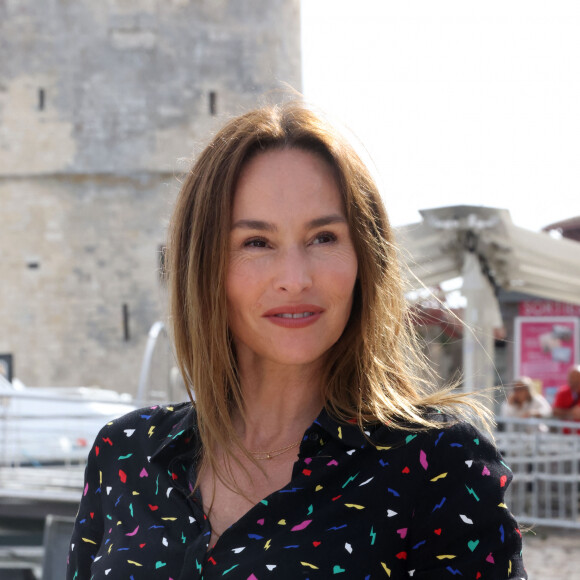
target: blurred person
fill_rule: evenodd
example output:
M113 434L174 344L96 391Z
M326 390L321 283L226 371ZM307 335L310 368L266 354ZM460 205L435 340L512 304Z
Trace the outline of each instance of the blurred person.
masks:
M512 477L493 444L473 423L490 424L484 406L470 396L459 394L450 387L438 392L424 377L427 370L410 325L393 235L377 186L350 144L322 117L298 101L254 110L228 122L199 156L181 188L173 215L168 249L172 328L177 361L192 400L138 410L103 427L88 457L83 494L70 546L67 578L71 580L134 579L326 579L342 573L345 578L437 579L458 577L498 580L527 578L521 558L521 534L503 499Z
M501 414L503 417L524 418L549 418L552 414L552 408L547 400L540 394L535 392L531 378L527 377L520 377L513 385L508 396L501 406Z
M567 383L559 388L552 405L552 409L554 417L564 420L571 421L580 421L580 365L570 368L567 378Z

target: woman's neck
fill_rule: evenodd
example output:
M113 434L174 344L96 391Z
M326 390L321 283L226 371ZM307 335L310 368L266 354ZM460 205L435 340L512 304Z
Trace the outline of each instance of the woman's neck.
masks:
M250 450L261 450L280 447L298 440L320 412L324 404L321 392L321 374L319 369L297 367L262 368L240 368L240 380L245 407L243 415L239 412L234 418L234 424L246 448Z

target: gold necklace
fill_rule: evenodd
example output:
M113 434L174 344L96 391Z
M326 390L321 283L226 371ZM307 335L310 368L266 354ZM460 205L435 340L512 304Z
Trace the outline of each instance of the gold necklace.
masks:
M288 451L293 448L299 445L302 440L302 439L285 447L276 450L270 451L248 451L257 460L269 460Z

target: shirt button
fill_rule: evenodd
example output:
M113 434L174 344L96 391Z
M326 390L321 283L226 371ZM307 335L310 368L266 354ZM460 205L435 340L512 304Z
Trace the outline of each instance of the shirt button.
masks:
M319 437L319 434L315 432L311 432L308 437L310 441L314 441L312 442L318 441Z

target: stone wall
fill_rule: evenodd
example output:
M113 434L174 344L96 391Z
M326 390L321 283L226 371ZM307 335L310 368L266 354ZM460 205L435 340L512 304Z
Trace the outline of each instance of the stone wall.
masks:
M225 117L254 106L262 95L287 83L300 90L300 51L299 0L74 0L5 0L0 2L0 149L0 262L3 268L0 289L0 353L13 353L15 375L29 385L97 385L135 393L148 328L165 314L165 289L159 274L159 249L164 243L171 206L179 186L179 175L188 164L178 160L194 156Z

